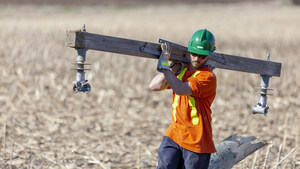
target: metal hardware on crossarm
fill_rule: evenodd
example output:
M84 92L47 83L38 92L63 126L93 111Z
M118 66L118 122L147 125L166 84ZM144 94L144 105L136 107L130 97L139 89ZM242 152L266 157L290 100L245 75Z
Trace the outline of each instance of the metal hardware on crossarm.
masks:
M72 64L76 64L78 66L73 70L76 70L76 80L73 81L73 88L74 92L81 92L88 93L91 91L91 87L87 80L85 80L85 70L91 70L89 69L84 68L85 65L91 65L89 64L84 63L86 59L86 51L89 49L85 48L75 48L77 52L77 58L76 63L72 63ZM82 31L85 32L86 32L85 26L84 24Z
M259 102L255 105L252 108L252 113L255 114L261 114L266 115L268 112L269 106L267 104L267 100L268 90L273 90L268 88L269 84L269 80L271 76L267 75L260 75L261 77L261 88ZM267 61L270 61L270 54L268 53L267 57Z

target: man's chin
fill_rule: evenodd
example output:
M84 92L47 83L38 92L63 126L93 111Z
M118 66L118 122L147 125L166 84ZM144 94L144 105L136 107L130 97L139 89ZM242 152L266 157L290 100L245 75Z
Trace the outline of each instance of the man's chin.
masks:
M201 67L201 64L193 63L192 64L193 68L197 69Z

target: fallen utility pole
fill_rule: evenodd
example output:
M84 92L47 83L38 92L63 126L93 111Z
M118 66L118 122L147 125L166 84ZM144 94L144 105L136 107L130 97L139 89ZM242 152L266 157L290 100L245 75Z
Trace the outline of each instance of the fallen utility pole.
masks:
M158 59L161 53L161 48L160 44L121 38L96 34L86 32L85 27L80 30L67 31L67 46L71 47L76 49L78 54L76 63L77 67L76 79L73 83L73 88L75 92L82 92L89 93L92 88L85 78L85 68L84 68L87 50L94 50L115 53L147 58L154 59ZM270 61L270 58L268 54L267 60L261 60L213 52L207 63L214 68L217 68L231 70L259 74L261 77L261 89L259 101L257 105L253 106L252 111L255 114L267 114L269 107L267 104L268 86L270 77L275 76L279 77L281 72L281 63L274 62ZM168 42L171 47L171 54L170 61L180 61L188 64L190 61L188 56L189 54L187 47L161 39L159 39L159 43Z
M233 135L216 144L216 146L217 152L212 154L209 166L209 169L229 169L257 150L263 147L268 144L266 142L258 138L251 136L246 137L242 136Z

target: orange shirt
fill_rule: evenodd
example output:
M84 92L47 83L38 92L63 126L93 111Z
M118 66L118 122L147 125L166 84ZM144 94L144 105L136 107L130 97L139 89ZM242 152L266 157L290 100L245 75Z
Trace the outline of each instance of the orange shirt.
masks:
M178 106L176 106L176 122L172 115L172 123L167 130L165 136L170 138L180 146L184 148L193 152L200 153L212 153L216 152L216 150L212 139L211 114L212 113L210 107L215 97L216 93L216 78L214 74L209 67L205 67L200 70L189 71L187 70L182 78L182 82L190 82L193 93L191 96L194 98L197 111L197 115L199 119L199 123L195 126L192 122L191 112L192 108L189 104L189 99L187 95L179 95L178 100L177 98ZM194 77L190 77L197 71L201 71ZM174 103L175 94L173 91L173 105Z

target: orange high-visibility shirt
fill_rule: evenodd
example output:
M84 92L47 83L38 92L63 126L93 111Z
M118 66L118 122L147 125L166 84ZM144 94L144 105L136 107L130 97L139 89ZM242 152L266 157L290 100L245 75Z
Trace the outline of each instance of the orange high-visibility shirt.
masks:
M172 116L172 123L167 130L165 136L170 138L180 146L184 148L193 152L200 153L212 153L216 152L216 151L212 137L212 130L211 121L212 123L211 113L212 113L210 108L216 94L216 77L209 67L202 68L201 70L188 71L189 66L183 77L181 81L185 82L189 81L190 82L193 93L191 96L194 98L197 111L197 115L199 119L199 123L196 125L192 123L192 119L191 114L192 109L189 103L189 97L186 95L181 95L175 100L175 94L173 91L173 105L175 101L179 102L176 108L175 120L174 117L174 113ZM197 71L201 71L194 77L190 77Z

